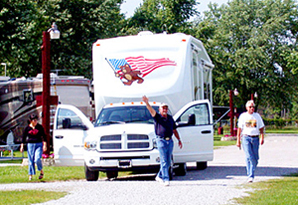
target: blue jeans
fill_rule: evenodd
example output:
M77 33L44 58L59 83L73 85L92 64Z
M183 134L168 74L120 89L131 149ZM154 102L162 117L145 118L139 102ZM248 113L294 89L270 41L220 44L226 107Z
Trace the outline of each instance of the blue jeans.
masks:
M28 169L29 175L34 175L36 174L35 167L35 163L36 163L38 171L42 170L42 161L41 161L43 150L43 143L41 142L39 143L28 143L27 145L28 151L27 149L28 157Z
M246 156L246 162L247 176L250 177L254 178L254 173L258 163L259 157L259 138L257 137L243 136L242 139L242 146Z
M157 145L160 155L160 170L158 174L159 177L165 181L169 181L169 172L168 172L171 165L171 158L173 150L173 146L174 146L172 138L171 140L166 140L159 138L157 138Z

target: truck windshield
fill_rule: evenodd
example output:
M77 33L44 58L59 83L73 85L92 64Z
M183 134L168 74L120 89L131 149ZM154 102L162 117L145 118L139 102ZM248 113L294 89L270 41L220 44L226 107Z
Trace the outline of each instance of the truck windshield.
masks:
M152 117L148 110L147 110L146 106L122 106L124 107L119 107L105 108L101 111L96 121L94 126L96 127L104 125L107 125L115 123L131 123L135 122L142 123L147 123L151 124L154 122ZM153 106L153 107L158 113L158 106Z

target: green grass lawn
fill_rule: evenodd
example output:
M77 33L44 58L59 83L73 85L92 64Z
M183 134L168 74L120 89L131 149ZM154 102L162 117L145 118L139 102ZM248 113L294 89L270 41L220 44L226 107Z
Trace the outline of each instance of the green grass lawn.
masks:
M15 191L0 191L0 196L1 200L0 201L0 205L8 205L6 204L15 205L20 205L18 204L27 205L46 202L52 200L58 199L68 194L64 192L42 191L44 190L19 190Z
M279 179L264 181L247 185L255 190L248 193L251 194L248 196L234 199L238 204L253 205L257 204L260 205L294 205L298 204L298 191L297 187L298 183L298 174L294 174L296 175L289 176Z

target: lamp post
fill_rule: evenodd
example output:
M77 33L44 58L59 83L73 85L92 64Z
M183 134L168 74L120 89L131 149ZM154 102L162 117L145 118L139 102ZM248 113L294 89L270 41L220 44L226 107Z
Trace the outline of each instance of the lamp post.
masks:
M239 94L237 88L234 89L236 90L230 90L229 96L230 100L230 134L231 136L235 136L234 131L234 115L235 117L234 112L233 98L234 94L236 96Z
M256 91L254 94L251 94L251 100L255 100L253 99L258 97L257 92Z
M6 70L7 64L5 63L1 63L1 66L2 64L5 68L5 77L6 75Z
M53 39L59 39L60 37L60 33L55 23L53 23L51 28L46 31L43 31L43 43L41 48L42 52L42 64L43 82L42 103L42 124L45 131L47 145L47 149L46 153L49 154L50 150L50 107L51 103L50 88L50 38Z

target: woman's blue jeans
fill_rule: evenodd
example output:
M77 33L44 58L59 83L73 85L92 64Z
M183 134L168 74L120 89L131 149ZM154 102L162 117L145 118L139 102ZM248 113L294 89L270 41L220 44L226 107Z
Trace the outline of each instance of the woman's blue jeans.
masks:
M247 176L249 177L254 178L254 173L258 163L259 157L259 137L242 136L242 146L246 156L246 162Z
M42 170L42 161L41 161L43 150L43 143L41 142L39 143L29 143L27 144L28 162L28 169L29 175L34 175L36 174L35 167L35 163L37 166L38 171Z
M160 170L158 174L159 177L165 181L169 181L169 169L171 165L171 158L173 150L173 140L167 140L159 138L157 138L157 145L160 155Z

